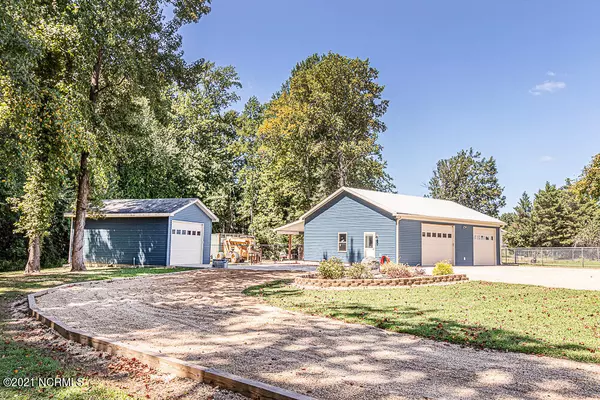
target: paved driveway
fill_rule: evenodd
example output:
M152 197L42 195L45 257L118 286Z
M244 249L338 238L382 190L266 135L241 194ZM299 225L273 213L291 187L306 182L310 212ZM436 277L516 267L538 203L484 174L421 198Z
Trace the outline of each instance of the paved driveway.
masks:
M327 400L356 399L372 400L431 399L489 400L600 399L600 366L544 357L495 351L483 351L382 330L372 327L286 311L263 303L257 298L244 296L241 292L245 287L274 279L290 278L299 272L277 272L230 270L200 270L181 274L67 286L38 298L38 306L45 312L55 316L72 327L199 364L213 367Z
M564 268L529 267L513 266L490 266L488 267L454 267L455 272L467 274L469 279L496 282L537 285L541 286L573 289L594 290L600 290L600 269Z

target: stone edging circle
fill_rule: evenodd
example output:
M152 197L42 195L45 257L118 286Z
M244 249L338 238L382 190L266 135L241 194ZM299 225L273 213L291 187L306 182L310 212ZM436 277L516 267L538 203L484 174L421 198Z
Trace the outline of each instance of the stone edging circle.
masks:
M389 287L427 285L430 284L467 281L468 277L464 274L443 275L433 276L421 276L406 278L392 278L370 279L324 279L320 278L315 274L309 274L296 277L294 281L295 285L303 287L318 287L322 288L343 287Z
M179 377L188 378L236 392L253 399L286 400L315 400L311 397L255 380L245 378L220 370L198 365L175 358L169 357L156 352L143 351L127 344L96 336L70 327L55 317L44 315L41 310L37 307L36 298L52 292L61 288L90 284L99 284L119 280L136 279L136 277L110 279L99 281L88 281L65 284L27 295L28 310L30 315L55 331L66 339L91 347L97 350L130 358L134 357L143 363L167 373L171 373ZM198 272L196 271L182 271L161 275L162 276Z

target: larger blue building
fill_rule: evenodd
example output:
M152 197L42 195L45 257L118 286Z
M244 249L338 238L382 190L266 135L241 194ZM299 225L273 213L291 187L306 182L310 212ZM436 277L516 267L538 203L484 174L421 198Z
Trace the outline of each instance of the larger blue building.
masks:
M440 261L447 261L458 266L485 265L500 265L500 228L505 224L497 219L450 201L343 187L332 194L303 215L299 220L276 229L281 234L304 234L304 260L318 261L335 256L348 263L361 261L365 257L380 258L384 255L399 263L428 266Z

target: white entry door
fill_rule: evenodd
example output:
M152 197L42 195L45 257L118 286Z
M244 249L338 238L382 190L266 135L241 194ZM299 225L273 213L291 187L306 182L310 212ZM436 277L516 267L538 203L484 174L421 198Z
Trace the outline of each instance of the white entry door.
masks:
M198 223L179 221L172 221L170 260L170 265L180 266L187 265L193 265L202 264L203 254L204 232L204 224Z
M422 224L422 265L426 266L435 264L441 261L446 261L454 264L454 230L452 225L428 224Z
M376 251L376 236L374 232L365 232L364 235L364 253L365 257L375 257Z
M495 228L480 228L474 227L473 230L474 265L496 265L496 242L497 240Z

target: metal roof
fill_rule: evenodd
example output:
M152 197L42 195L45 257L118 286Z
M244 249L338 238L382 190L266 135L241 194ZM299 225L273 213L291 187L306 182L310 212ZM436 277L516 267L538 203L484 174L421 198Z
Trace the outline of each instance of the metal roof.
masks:
M464 223L487 226L502 226L506 224L500 220L459 204L452 201L374 191L370 190L342 187L312 208L296 221L275 229L274 231L281 234L292 234L304 232L304 219L325 205L331 200L343 192L350 194L390 214L399 219L414 219L433 222Z
M165 199L119 199L103 200L101 207L90 207L89 212L94 214L98 214L104 217L150 217L154 216L158 217L165 216L163 217L171 216L183 209L195 203L214 221L218 221L218 219L198 198L167 198ZM74 211L65 214L66 217L74 217Z

